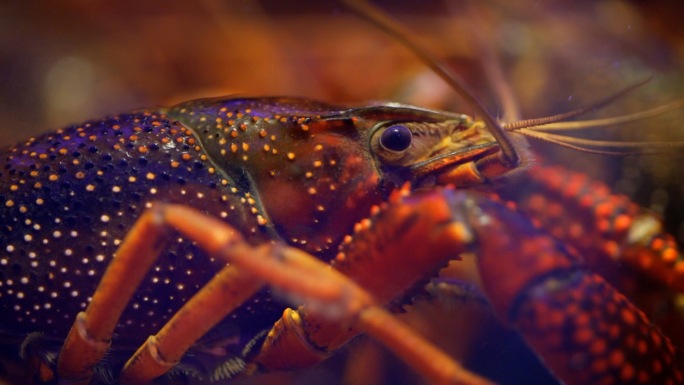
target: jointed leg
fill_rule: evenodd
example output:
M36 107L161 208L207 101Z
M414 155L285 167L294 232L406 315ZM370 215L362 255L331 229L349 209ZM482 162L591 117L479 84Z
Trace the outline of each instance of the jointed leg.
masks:
M162 374L176 363L188 347L232 310L261 287L259 278L298 298L302 298L313 308L328 314L336 314L335 322L347 322L383 341L426 375L439 383L483 384L488 382L466 371L448 357L403 325L383 309L377 306L371 296L343 274L311 256L296 249L281 245L265 245L254 247L246 243L234 229L220 221L183 206L160 204L144 213L122 244L85 312L80 313L64 345L58 368L61 378L86 383L92 374L92 369L106 351L119 317L143 277L161 250L166 228L175 228L209 253L231 263L181 309L158 334L141 347L127 364L122 377L127 383L145 383Z
M669 339L653 325L640 310L599 276L586 271L582 259L544 231L534 227L529 219L502 204L476 194L442 189L397 200L382 208L351 239L334 265L384 301L382 290L391 285L405 286L405 268L413 271L415 277L427 277L430 264L449 259L472 245L477 256L483 289L499 318L519 331L561 380L574 384L613 382L669 383L674 384L684 382L684 359L680 350L675 349ZM341 345L340 333L355 334L308 311L305 305L294 315L288 314L277 324L272 337L267 340L257 361L269 367L280 368L278 358L298 344L308 346L310 350L325 353ZM395 335L388 340L375 336L390 346L403 338ZM377 321L382 317L373 315L368 318Z
M127 384L145 383L154 378L161 376L176 365L184 354L196 341L263 286L261 281L245 271L232 266L228 266L223 269L179 310L162 328L155 336L151 336L136 352L126 364L121 375L121 382Z
M217 223L211 224L210 220L184 207L169 206L168 220L180 231L196 240L198 244L222 258L257 275L266 281L297 297L304 298L309 308L333 317L333 322L348 322L361 331L365 332L378 339L424 374L440 384L487 384L487 381L465 370L450 358L407 327L378 305L369 294L345 275L313 257L295 248L284 246L274 246L271 253L264 253L264 257L242 253L234 253L234 246L228 247L213 243L212 236L201 239L213 229L219 228ZM174 214L180 214L178 224L171 219Z
M159 223L153 212L149 211L138 220L125 239L101 280L91 302L85 312L79 313L64 344L58 364L59 377L78 383L88 383L93 373L93 368L105 354L109 347L113 332L124 309L143 278L163 248L164 228Z

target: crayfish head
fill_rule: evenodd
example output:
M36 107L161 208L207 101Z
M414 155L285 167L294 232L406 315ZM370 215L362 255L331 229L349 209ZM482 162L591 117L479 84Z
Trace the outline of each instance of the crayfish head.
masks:
M511 167L502 159L499 144L484 122L473 119L465 115L458 115L442 121L430 122L423 121L385 122L374 127L370 136L370 147L383 178L398 183L409 181L415 186L445 185L450 184L460 187L478 185L499 177L517 169L519 165ZM516 144L526 148L526 142Z

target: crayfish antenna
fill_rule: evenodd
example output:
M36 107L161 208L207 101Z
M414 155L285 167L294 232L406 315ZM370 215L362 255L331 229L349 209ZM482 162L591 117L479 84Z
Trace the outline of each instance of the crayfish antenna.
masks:
M653 155L669 153L673 150L681 150L684 146L684 141L651 141L647 142L635 141L622 141L596 140L579 138L568 135L550 133L571 130L585 130L634 122L651 118L684 107L684 99L637 113L608 118L581 121L563 122L557 121L570 116L576 116L582 113L596 109L614 100L618 97L642 84L644 82L630 87L592 106L553 116L504 124L504 129L510 132L515 132L525 136L582 152L606 155L622 156L629 155Z
M532 120L521 121L503 125L504 129L509 131L513 131L524 128L532 129L536 131L556 131L575 130L592 129L598 127L609 126L627 123L631 123L637 121L652 118L677 109L684 107L684 99L680 100L640 112L615 117L577 121L559 121L549 122L524 126L513 127L513 125L518 125L524 122L531 122Z
M684 106L684 100L638 113L612 118L571 122L563 121L601 108L649 82L652 75L592 105L552 116L522 120L501 124L484 106L459 77L445 66L423 47L409 38L410 34L405 28L388 17L378 9L364 0L341 0L348 8L402 44L441 78L470 105L486 124L499 145L503 162L512 168L519 165L521 160L512 139L508 134L512 132L581 152L614 156L663 154L667 150L684 148L684 142L671 141L665 142L638 142L595 140L577 138L568 135L552 134L546 131L586 129L632 122L652 117ZM499 93L505 96L509 94L506 92Z
M652 76L650 76L613 94L591 105L563 113L546 117L522 120L509 123L505 123L501 126L507 131L515 131L519 129L551 124L552 123L560 122L601 108L613 102L628 93L642 86L651 81Z
M499 145L503 162L511 168L517 166L521 160L510 138L499 122L484 106L466 86L464 82L454 73L447 68L429 52L409 38L410 33L375 7L364 0L341 0L348 8L380 29L385 32L408 49L442 79L472 107L478 115L480 115Z

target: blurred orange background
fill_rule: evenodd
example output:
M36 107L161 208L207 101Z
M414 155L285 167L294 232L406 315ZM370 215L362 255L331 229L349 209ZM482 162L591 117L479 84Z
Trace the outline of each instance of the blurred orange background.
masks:
M165 2L68 0L60 1L35 0L0 2L0 144L6 145L65 125L142 107L166 106L192 98L230 94L303 96L339 103L360 104L368 100L389 100L470 113L470 109L432 73L401 46L333 1L189 1L174 0ZM490 0L484 1L432 0L420 2L383 0L376 3L416 33L416 38L458 72L495 115L503 113L484 64L499 64L525 118L555 114L587 105L653 74L652 81L590 117L619 115L639 111L684 98L684 13L678 1L520 1ZM546 145L534 145L547 159L593 175L664 216L670 229L684 245L684 157L615 158L582 154ZM587 135L626 140L684 140L684 113L678 111L644 122L633 123L630 130L605 130ZM332 380L321 371L300 375L296 383L325 383ZM416 324L424 323L425 332L445 333L443 328L429 326L430 309L422 309ZM408 384L421 379L403 378ZM431 337L444 340L443 333Z

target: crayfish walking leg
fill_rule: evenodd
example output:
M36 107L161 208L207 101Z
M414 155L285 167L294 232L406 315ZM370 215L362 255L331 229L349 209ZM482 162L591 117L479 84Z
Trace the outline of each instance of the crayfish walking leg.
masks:
M265 282L280 288L305 304L299 311L286 310L284 318L276 324L247 373L262 369L289 369L302 363L292 352L315 352L304 359L309 364L335 349L362 331L376 337L437 383L479 384L487 381L467 371L392 317L377 304L391 302L466 250L476 252L484 290L498 316L518 330L560 379L572 384L611 381L674 384L682 382L682 356L640 310L599 276L586 271L580 258L550 236L535 228L527 219L505 206L479 195L444 189L404 196L395 195L389 202L375 209L372 217L360 223L333 263L334 268L297 249L282 245L250 246L230 226L183 206L159 205L142 216L121 247L85 313L80 314L61 354L59 369L61 377L86 380L90 368L107 349L107 344L121 311L141 277L162 246L166 228L171 226L195 241L209 253L225 260L231 264L182 308L155 337L150 338L127 364L121 377L130 383L146 383L170 368L192 343ZM224 301L220 311L197 312L206 301ZM222 287L245 287L224 299ZM131 257L143 255L143 262L131 263ZM193 333L175 333L183 327ZM293 344L306 345L293 351Z
M354 327L375 336L437 383L446 384L488 384L489 382L463 369L455 362L398 321L388 312L377 305L371 295L344 275L312 256L297 249L279 244L255 246L248 245L236 231L225 223L183 206L158 204L143 214L120 247L114 260L103 277L86 311L79 314L61 352L58 368L60 379L75 383L89 383L94 365L106 354L115 327L123 309L161 249L167 228L173 228L192 239L207 252L230 263L180 309L156 335L149 338L125 365L119 381L126 384L145 384L169 370L177 363L188 348L207 331L262 286L262 280L287 292L296 298L304 298L310 307L320 308L319 313L336 312L335 322L346 320ZM293 358L285 354L280 360L287 361Z
M639 309L598 275L589 272L580 258L557 240L533 226L527 218L502 204L480 195L444 189L395 198L377 209L370 219L361 222L334 263L334 267L350 277L384 303L400 298L404 292L427 276L431 276L450 259L457 259L463 251L472 251L477 255L483 290L499 318L519 331L531 346L559 379L570 384L639 383L682 384L682 355ZM305 307L288 311L273 329L256 361L263 367L273 369L292 368L293 362L285 363L280 359L286 352L308 350L325 355L350 339L360 331L342 327ZM310 365L314 357L301 365Z

